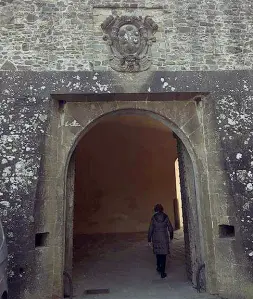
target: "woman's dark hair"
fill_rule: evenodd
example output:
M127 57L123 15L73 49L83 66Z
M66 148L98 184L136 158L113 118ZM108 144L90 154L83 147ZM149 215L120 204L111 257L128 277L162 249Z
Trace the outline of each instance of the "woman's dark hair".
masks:
M157 212L163 212L164 210L163 206L160 204L156 204L154 208L154 211Z

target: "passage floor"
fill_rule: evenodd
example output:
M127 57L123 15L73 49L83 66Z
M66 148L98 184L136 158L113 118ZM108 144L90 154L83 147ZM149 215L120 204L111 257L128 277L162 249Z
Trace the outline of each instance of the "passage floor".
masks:
M219 297L202 293L198 294L187 279L185 268L183 235L181 231L177 231L171 247L171 255L168 259L167 264L167 278L161 279L159 275L156 271L155 262L155 257L152 252L152 249L147 246L147 239L146 234L142 233L127 234L85 235L79 236L75 238L74 268L73 272L74 294L77 299L85 298L96 299L94 298L115 299L164 299L168 298L173 299L214 299ZM87 295L85 291L91 289L110 289L110 294L99 294Z

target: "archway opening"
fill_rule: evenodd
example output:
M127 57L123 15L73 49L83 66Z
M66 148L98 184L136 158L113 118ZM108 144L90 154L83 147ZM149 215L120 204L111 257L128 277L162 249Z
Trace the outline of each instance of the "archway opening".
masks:
M198 259L197 253L201 250L197 248L198 244L190 237L191 215L198 212L195 207L189 207L188 197L195 196L194 178L189 190L189 182L185 177L185 171L191 178L193 172L192 165L185 165L183 156L189 154L179 152L184 147L168 126L147 115L122 114L108 116L102 119L85 134L79 142L73 155L74 182L73 213L73 248L68 244L67 249L73 252L73 272L74 294L79 298L86 294L110 293L110 298L128 298L131 294L136 297L151 298L155 294L157 298L168 296L168 292L174 292L179 296L183 296L182 287L191 280L196 284L193 261L193 255ZM162 204L175 230L174 239L170 246L172 251L167 260L167 278L163 281L164 289L159 286L161 279L155 270L155 258L147 244L147 232L153 212L153 208L156 203ZM189 282L187 292L195 294ZM173 281L175 288L167 288ZM183 234L183 218L185 223Z

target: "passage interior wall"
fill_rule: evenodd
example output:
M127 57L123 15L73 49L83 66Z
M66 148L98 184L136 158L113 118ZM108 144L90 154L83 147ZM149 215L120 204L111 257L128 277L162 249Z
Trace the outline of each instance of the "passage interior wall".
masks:
M177 156L176 141L169 129L149 118L132 116L122 116L108 122L99 123L87 133L79 143L76 152L76 169L74 234L81 234L127 232L147 231L151 217L153 213L153 208L156 203L162 203L174 226L174 201L176 197L175 174L175 160Z

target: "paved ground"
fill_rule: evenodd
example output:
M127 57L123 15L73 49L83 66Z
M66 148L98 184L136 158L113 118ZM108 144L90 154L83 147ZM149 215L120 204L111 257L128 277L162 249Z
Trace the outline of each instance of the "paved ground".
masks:
M165 279L161 279L155 270L155 258L146 242L146 236L142 234L103 235L97 236L83 237L76 240L75 245L76 249L75 254L74 281L74 294L76 299L87 298L93 299L97 298L112 299L164 299L168 298L173 299L213 299L217 297L206 294L200 294L195 291L187 280L185 271L183 239L181 233L176 233L177 240L173 240L172 252L170 260L168 261L167 270L168 277ZM106 288L110 289L110 294L96 295L86 295L84 290L91 289L104 289Z

